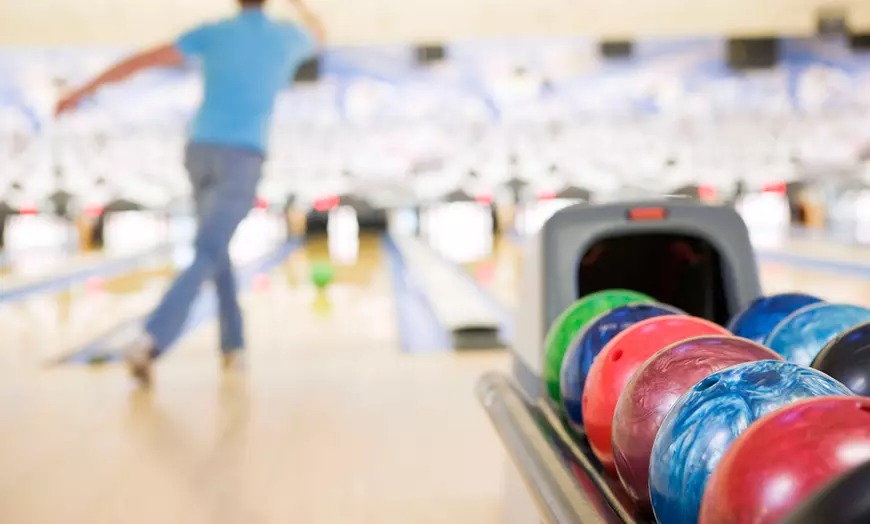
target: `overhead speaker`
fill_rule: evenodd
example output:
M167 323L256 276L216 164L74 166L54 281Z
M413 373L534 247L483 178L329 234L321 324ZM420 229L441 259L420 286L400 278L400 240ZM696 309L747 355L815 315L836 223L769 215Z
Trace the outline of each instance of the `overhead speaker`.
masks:
M779 60L779 39L767 37L763 38L732 38L727 41L727 61L730 68L737 70L767 69L775 67Z
M424 66L440 62L446 59L446 50L444 46L440 44L424 44L415 47L415 57L417 65Z
M825 37L840 37L845 36L849 33L848 26L847 17L845 9L837 7L826 7L820 9L817 13L816 21L817 19L816 30L818 36Z
M870 52L870 32L866 33L856 33L850 35L849 40L850 47L853 51L860 52Z
M320 72L321 66L319 57L314 57L302 63L296 71L294 78L294 83L316 83L320 78Z
M599 43L599 55L604 58L611 59L620 59L629 58L633 55L634 45L633 41L629 40L605 40L600 42Z

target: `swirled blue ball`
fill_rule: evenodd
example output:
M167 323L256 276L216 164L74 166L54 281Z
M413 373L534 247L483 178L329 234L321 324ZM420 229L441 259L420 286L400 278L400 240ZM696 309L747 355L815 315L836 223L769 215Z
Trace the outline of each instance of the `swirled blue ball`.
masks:
M618 307L597 317L575 336L563 361L560 373L560 387L563 406L568 420L578 430L583 423L582 412L582 397L587 375L595 358L610 340L635 323L654 317L679 314L685 314L681 310L667 305L659 304L633 304Z
M844 385L818 371L787 362L768 360L740 364L710 375L699 382L680 397L665 419L654 441L650 466L650 495L655 515L659 522L671 524L695 524L698 520L703 491L712 472L732 442L757 419L781 407L805 398L852 394Z
M809 305L822 302L820 298L810 295L798 293L783 293L767 296L759 297L752 302L741 312L732 319L728 326L729 330L737 336L749 339L762 344L765 339L783 319L795 311Z
M765 345L779 354L788 361L808 367L824 347L838 335L860 324L870 321L870 309L858 306L841 304L820 303L807 306L796 311L781 321L765 341Z

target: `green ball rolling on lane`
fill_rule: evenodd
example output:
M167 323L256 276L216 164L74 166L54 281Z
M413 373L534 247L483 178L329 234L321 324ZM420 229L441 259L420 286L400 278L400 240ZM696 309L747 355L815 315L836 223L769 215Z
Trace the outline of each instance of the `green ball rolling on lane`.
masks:
M322 290L332 283L335 278L335 268L328 262L319 261L311 265L311 280L317 289Z

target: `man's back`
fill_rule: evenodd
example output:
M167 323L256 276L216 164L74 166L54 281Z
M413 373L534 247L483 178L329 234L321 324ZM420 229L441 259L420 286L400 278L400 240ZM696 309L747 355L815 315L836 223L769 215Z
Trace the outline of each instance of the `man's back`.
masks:
M272 111L276 94L291 82L293 71L314 52L315 44L311 36L296 25L271 20L259 9L249 8L232 18L212 24L207 24L185 34L175 44L185 56L199 58L202 62L204 77L204 95L202 105L192 125L190 138L192 142L230 145L265 151Z

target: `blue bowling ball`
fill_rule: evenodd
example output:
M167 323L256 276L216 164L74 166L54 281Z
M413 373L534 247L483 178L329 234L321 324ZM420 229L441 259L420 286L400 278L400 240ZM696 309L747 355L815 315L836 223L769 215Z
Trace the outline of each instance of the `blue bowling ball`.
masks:
M662 304L632 304L615 308L599 316L593 320L575 336L563 360L560 372L560 387L563 407L569 421L578 431L582 431L582 397L587 375L594 359L609 341L621 332L636 323L654 317L669 315L681 315L686 313L676 308Z
M779 322L792 313L808 305L823 302L820 298L806 294L796 293L784 293L760 297L751 302L746 308L735 316L728 325L728 329L737 336L749 339L761 344Z
M816 370L781 361L766 360L740 364L710 375L696 384L678 400L664 420L653 444L650 467L650 494L655 515L659 522L671 524L695 524L698 520L703 492L710 475L732 442L756 420L779 408L802 399L823 396L852 395L844 385Z
M799 309L781 321L764 342L765 345L779 354L786 360L804 366L809 366L824 347L838 335L862 323L870 321L870 309L858 306L841 304L817 303Z

